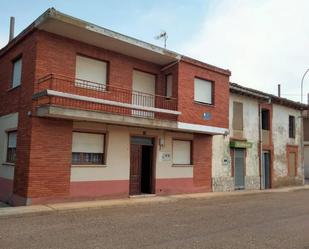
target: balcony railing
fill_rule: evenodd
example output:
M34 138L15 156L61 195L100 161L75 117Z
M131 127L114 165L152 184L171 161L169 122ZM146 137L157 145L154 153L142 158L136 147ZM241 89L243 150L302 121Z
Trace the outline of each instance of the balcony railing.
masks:
M33 97L38 106L51 105L78 109L104 112L108 113L155 119L153 118L172 120L176 120L180 112L177 111L177 99L173 98L169 98L159 95L153 95L141 92L135 91L111 84L102 84L85 80L71 78L64 76L50 74L38 80L36 87L36 92Z

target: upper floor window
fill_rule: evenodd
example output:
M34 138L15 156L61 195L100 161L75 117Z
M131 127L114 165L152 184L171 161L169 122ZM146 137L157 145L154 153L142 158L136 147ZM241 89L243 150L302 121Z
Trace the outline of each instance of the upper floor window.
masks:
M11 131L7 133L7 156L6 161L10 163L15 163L16 161L16 148L17 132L15 131Z
M104 155L105 135L103 134L86 133L80 132L73 132L72 143L72 165L104 165Z
M76 59L76 84L81 87L84 87L89 88L95 90L104 90L106 89L107 77L107 69L108 67L106 62L100 60L92 59L87 57L81 56L77 56Z
M295 138L295 117L290 115L289 118L289 138Z
M172 97L173 87L173 78L172 74L168 74L167 76L166 74L165 84L166 82L165 87L165 95L167 98L171 98Z
M22 66L22 59L21 57L13 61L13 66L12 79L12 83L11 87L13 88L19 86L21 83Z
M242 131L243 129L243 103L233 101L233 128L234 130L238 130Z
M265 109L263 109L262 112L262 129L265 130L270 130L270 115L269 110Z
M213 83L209 81L197 78L195 78L194 81L194 100L197 102L208 104L213 104Z

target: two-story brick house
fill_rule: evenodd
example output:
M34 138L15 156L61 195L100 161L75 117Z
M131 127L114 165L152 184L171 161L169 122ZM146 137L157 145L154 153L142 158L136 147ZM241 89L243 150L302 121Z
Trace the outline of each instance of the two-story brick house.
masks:
M50 8L4 47L0 52L0 200L9 202L14 205L21 205L77 199L114 197L145 194L162 194L212 191L212 135L226 134L228 130L229 94L229 81L230 71L218 68L159 47L123 35L66 15Z

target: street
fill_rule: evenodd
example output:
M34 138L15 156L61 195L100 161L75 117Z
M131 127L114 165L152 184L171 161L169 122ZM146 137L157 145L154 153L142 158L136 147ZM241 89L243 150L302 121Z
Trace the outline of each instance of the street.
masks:
M286 193L269 193L249 195L180 200L166 203L152 203L129 206L124 206L78 211L71 211L20 217L0 218L0 248L10 249L19 248L119 248L224 248L246 249L253 248L261 249L266 248L290 249L294 248L309 249L309 190L304 190Z

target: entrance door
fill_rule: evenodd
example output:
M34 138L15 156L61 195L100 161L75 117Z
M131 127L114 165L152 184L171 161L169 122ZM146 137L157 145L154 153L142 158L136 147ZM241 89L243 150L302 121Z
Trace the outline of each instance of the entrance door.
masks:
M271 163L270 152L268 151L263 151L262 162L262 184L264 188L265 189L269 189L271 186L271 168L270 170Z
M149 194L153 193L153 139L149 138L141 137L131 137L130 161L130 195Z
M234 173L235 185L235 189L245 189L245 149L235 149L234 152Z

